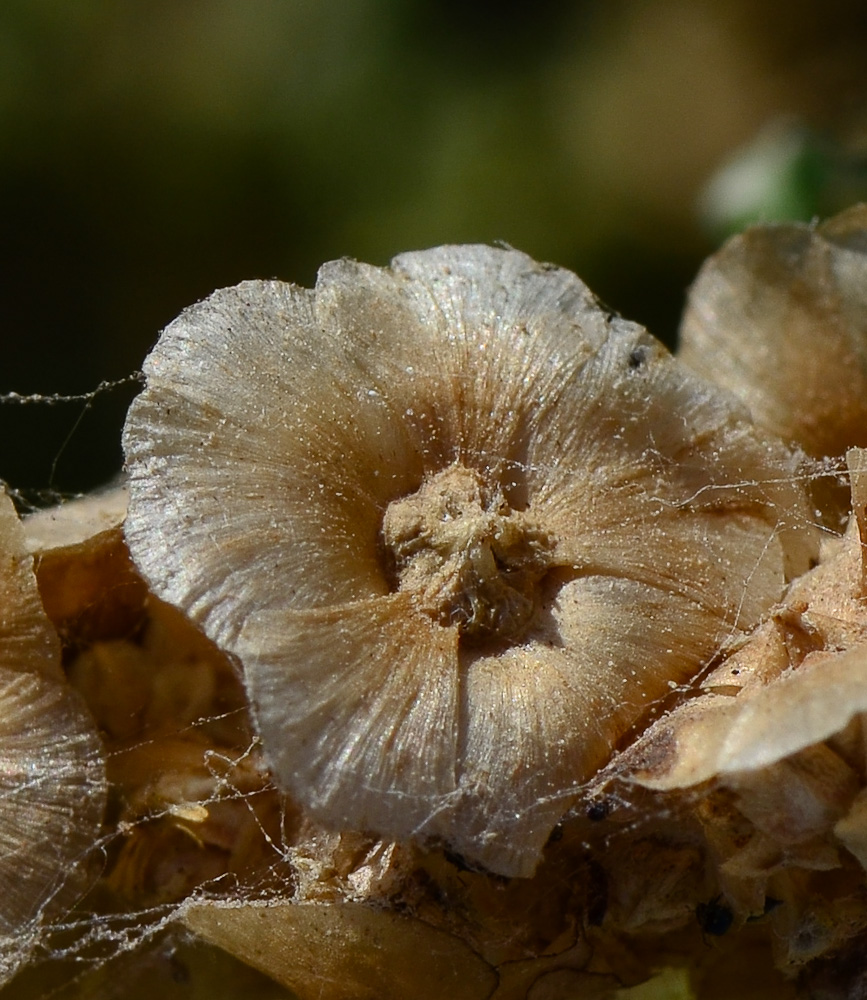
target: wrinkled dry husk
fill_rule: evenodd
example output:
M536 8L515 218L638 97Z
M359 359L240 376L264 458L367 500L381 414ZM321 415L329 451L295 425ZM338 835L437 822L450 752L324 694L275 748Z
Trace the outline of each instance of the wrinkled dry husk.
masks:
M132 565L122 538L122 523L126 512L127 490L125 484L27 516L23 521L24 543L27 551L33 555L41 597L45 610L64 643L85 647L95 641L132 636L144 621L143 610L147 591Z
M867 446L867 206L862 203L819 225L783 224L755 226L729 240L723 248L706 261L692 287L680 332L679 358L691 368L737 395L749 408L755 420L784 439L797 442L812 456L841 456L851 446Z
M86 886L106 804L105 767L99 735L81 697L67 685L60 666L60 643L42 607L23 529L4 491L0 495L0 982L11 977L37 942L38 926L45 917L67 910Z

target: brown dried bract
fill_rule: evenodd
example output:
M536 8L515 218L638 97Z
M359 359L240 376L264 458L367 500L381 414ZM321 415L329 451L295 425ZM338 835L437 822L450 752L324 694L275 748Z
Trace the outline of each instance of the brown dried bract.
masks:
M755 226L729 240L724 247L705 262L691 290L681 329L678 356L693 369L736 394L750 410L755 420L784 439L797 442L812 456L842 456L850 446L867 446L867 205L857 205L818 226L787 224Z
M598 795L616 790L628 801L637 789L652 789L666 806L700 819L722 896L738 921L759 918L771 898L779 965L797 967L867 932L867 791L867 599L864 546L862 542L865 452L854 448L848 457L856 513L844 538L828 542L819 565L792 585L782 603L736 652L705 678L689 700L650 727L600 775Z

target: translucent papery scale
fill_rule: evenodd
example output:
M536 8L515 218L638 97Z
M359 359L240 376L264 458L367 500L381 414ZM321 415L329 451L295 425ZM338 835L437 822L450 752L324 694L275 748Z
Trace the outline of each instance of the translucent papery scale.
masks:
M803 493L797 479L798 459L784 445L755 430L731 398L685 370L640 328L625 324L612 328L608 341L581 373L572 390L561 397L557 407L538 417L527 458L528 488L565 545L568 558L601 571L628 571L630 554L651 553L657 572L688 588L695 575L673 566L671 574L665 571L666 559L679 559L687 540L686 551L696 552L703 546L712 561L717 532L727 557L754 562L762 547L784 557L789 577L806 570L814 544ZM718 515L741 515L741 527L752 525L757 546L730 546L725 535L733 526L728 517ZM569 464L549 460L556 453L578 456L585 475L575 476ZM610 537L610 543L598 544L600 531Z
M544 631L500 655L481 656L466 664L467 728L462 758L461 786L464 791L451 826L463 830L463 846L469 856L480 857L495 870L522 875L531 874L553 826L574 803L583 784L605 760L628 726L673 684L687 680L706 651L708 632L719 625L713 616L685 600L652 591L635 581L589 576L563 585L545 608L559 642L553 645ZM475 804L482 795L491 802L483 816Z
M148 363L148 376L159 392L137 399L125 445L135 493L162 524L155 536L149 521L128 520L127 539L161 594L204 623L219 642L232 642L239 628L238 603L258 609L274 606L314 606L356 599L387 591L375 548L382 503L410 488L420 478L421 461L404 426L352 359L341 359L338 342L328 346L331 355L327 376L320 373L325 346L310 342L321 336L309 309L289 325L283 304L301 292L275 283L246 283L239 295L217 295L203 305L204 316L198 326L188 323L189 312L179 318ZM186 364L201 353L216 376L206 398L200 385L188 396ZM235 335L245 317L242 304L250 298L271 303L265 320L258 311L244 337ZM179 533L188 539L196 557L174 543ZM231 362L213 360L221 345ZM262 348L253 360L248 339Z
M848 446L867 443L867 207L861 203L819 225L779 224L755 226L732 238L704 263L691 289L680 332L679 357L691 368L734 393L748 406L756 422L787 440L797 441L811 456L840 456Z
M482 247L454 247L401 256L389 272L345 260L324 266L313 294L272 283L251 283L217 293L170 325L148 363L148 388L132 407L124 437L132 489L127 534L132 554L159 595L181 606L241 660L275 779L327 823L396 837L437 836L476 862L505 874L531 874L552 826L650 702L697 670L735 628L752 625L781 591L784 560L803 561L810 543L777 530L781 507L804 513L798 488L773 485L791 477L792 457L781 445L760 439L731 400L684 371L642 329L603 313L579 279L514 252ZM491 573L513 573L522 619L480 614L478 636L467 633L467 611L449 605L457 581L477 589L465 607L500 599ZM419 568L442 560L443 580L434 598L419 582ZM475 483L460 500L443 501L447 483ZM404 560L421 551L425 562L394 565L397 540ZM436 528L440 518L455 518L455 531ZM385 517L401 501L399 525ZM534 543L522 550L521 531Z
M524 255L480 247L449 247L397 257L391 272L347 260L324 266L316 289L321 315L355 345L372 377L392 403L397 416L418 434L418 449L427 456L426 471L433 471L457 457L494 476L522 465L533 413L550 405L568 381L604 341L609 321L584 285L570 272L537 264Z
M61 900L71 905L84 886L83 872L75 870L94 847L105 804L105 775L100 738L79 696L67 686L41 675L0 669L0 827L0 935L21 933L27 921L34 919L49 902Z
M375 548L378 520L375 501L361 494L355 480L334 463L307 462L295 470L274 455L302 451L296 438L287 432L268 434L269 450L251 427L241 430L228 423L203 449L200 435L183 422L168 443L193 457L182 465L175 458L158 462L140 484L141 501L162 512L160 531L141 538L145 548L142 564L158 583L159 592L204 622L218 641L230 642L241 625L237 615L238 602L259 609L277 604L313 606L387 592ZM133 550L139 544L134 523L128 522L127 535ZM196 556L194 560L174 542L181 533ZM225 519L225 510L232 509L232 519ZM343 460L351 468L352 457Z
M25 551L24 531L10 499L0 482L0 664L8 669L39 672L58 679L62 676L59 639L47 620L38 593L32 559Z
M99 733L80 696L67 683L61 665L59 639L42 606L31 556L27 553L25 533L11 502L0 484L0 984L11 978L35 944L39 922L72 906L88 883L87 862L99 836L106 800L105 765Z

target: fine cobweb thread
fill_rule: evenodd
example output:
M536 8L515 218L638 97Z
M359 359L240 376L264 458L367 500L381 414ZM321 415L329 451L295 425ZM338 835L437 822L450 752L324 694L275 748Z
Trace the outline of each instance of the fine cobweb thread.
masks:
M73 961L81 966L82 976L110 960L151 940L177 920L179 912L191 900L213 897L249 902L273 897L274 882L285 878L287 896L291 896L291 864L293 853L284 815L280 821L279 840L271 835L256 815L252 804L266 789L246 791L232 785L232 765L237 766L254 748L255 742L230 759L211 750L203 751L206 763L218 756L226 768L208 770L215 776L220 775L213 794L199 803L205 806L228 800L245 800L274 859L260 885L229 871L197 887L187 901L144 907L124 913L93 914L86 912L86 902L63 921L40 927L38 917L34 922L38 957L51 962ZM69 394L20 393L13 391L0 393L0 405L23 406L54 406L83 403L88 407L100 396L128 386L145 384L142 371L136 371L120 379L103 381L88 392ZM610 805L624 812L624 824L627 830L639 829L650 821L631 806L626 790L614 783L605 790ZM809 482L832 478L849 480L842 461L812 462L792 478ZM92 846L93 856L106 855L116 841L137 826L142 826L168 814L167 810L143 816L108 834ZM197 719L185 729L196 729L210 721L218 721L231 712ZM703 491L757 485L751 481L733 484L704 486ZM571 788L539 799L571 797L577 789ZM661 708L673 692L647 705L651 716L656 705ZM660 799L658 817L667 811L667 805ZM735 634L737 615L735 611L729 639ZM677 692L688 692L690 684L677 685ZM515 462L517 471L527 471L522 463ZM816 523L821 532L830 532L826 526ZM19 492L12 486L9 491L14 497ZM697 494L684 502L695 502ZM777 530L785 524L781 518Z

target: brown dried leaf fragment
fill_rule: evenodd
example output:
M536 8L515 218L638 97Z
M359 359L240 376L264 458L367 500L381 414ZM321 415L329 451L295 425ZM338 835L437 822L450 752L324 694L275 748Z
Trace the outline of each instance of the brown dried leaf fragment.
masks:
M131 562L124 542L121 528L126 511L127 493L125 484L77 499L28 515L23 522L26 550L33 555L41 599L49 618L67 648L86 648L94 641L131 636L143 623L147 589Z
M200 902L188 904L182 912L185 924L202 938L220 946L292 989L301 1000L403 1000L410 996L419 1000L441 1000L444 996L459 1000L489 1000L498 981L495 971L458 938L409 917L355 903L325 904Z
M27 549L25 532L4 487L0 482L0 665L7 669L38 673L58 679L62 676L60 664L60 641L45 616L33 570L33 559Z
M251 282L217 292L172 322L146 363L147 387L131 408L123 438L131 483L126 534L133 557L157 595L183 609L221 646L241 659L266 753L278 783L331 827L372 831L390 838L439 837L470 861L502 874L530 875L554 825L648 704L695 673L727 637L753 626L780 594L785 574L803 571L813 546L792 454L757 431L730 397L690 374L641 328L605 313L576 276L510 250L449 246L398 257L387 270L342 260L323 266L314 291L276 282Z
M711 694L694 700L655 725L627 754L653 762L634 776L643 787L665 790L688 788L717 777L732 781L733 777L772 766L841 732L853 717L867 711L867 643L840 654L811 653L797 671L790 671L759 690L742 692L737 698ZM656 755L651 748L655 742L667 747L665 754Z
M692 369L733 392L746 404L757 422L787 440L799 443L811 456L842 456L850 445L867 446L867 205L857 205L818 226L783 224L755 226L729 240L723 248L706 261L692 287L681 328L678 356Z

